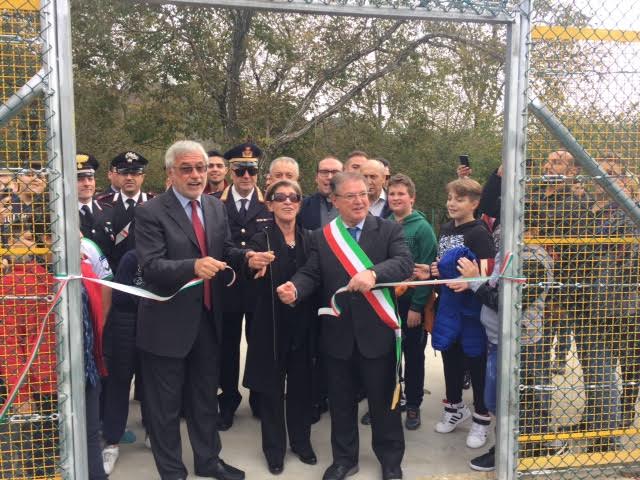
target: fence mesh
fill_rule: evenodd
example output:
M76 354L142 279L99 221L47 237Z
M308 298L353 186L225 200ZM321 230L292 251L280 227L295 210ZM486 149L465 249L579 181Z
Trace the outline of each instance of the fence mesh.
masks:
M0 417L0 479L54 478L58 459L58 415L55 318L50 318L43 328L41 323L50 306L54 288L52 255L48 252L51 244L50 186L55 174L48 164L45 108L43 96L35 94L35 87L24 88L28 81L42 79L37 74L42 67L44 35L41 25L40 3L36 0L0 0L0 95L3 105L0 111L0 254L2 273L0 277ZM39 332L43 338L37 356L30 363L30 357L38 342Z
M520 378L519 473L553 473L561 478L593 478L639 475L640 438L638 434L637 401L640 382L640 236L640 221L625 213L582 167L533 115L529 115L525 189L523 270L528 279L522 290L522 315L520 319ZM602 179L620 187L635 203L640 199L640 137L639 133L640 67L640 32L634 30L640 23L640 4L629 1L600 2L576 0L572 2L541 2L534 7L528 95L540 98L603 170Z

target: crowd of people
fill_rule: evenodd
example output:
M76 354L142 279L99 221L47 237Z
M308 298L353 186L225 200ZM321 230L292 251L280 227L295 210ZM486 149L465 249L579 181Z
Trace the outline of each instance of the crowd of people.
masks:
M332 462L322 480L341 480L359 471L359 422L372 428L372 449L380 464L382 480L401 479L405 443L403 429L420 429L425 377L425 350L428 339L442 357L445 387L442 416L433 429L446 435L470 419L466 445L476 450L486 446L496 408L499 337L500 217L501 167L483 185L472 179L468 166L458 168L458 178L446 184L448 222L438 227L438 234L415 205L417 189L409 175L393 172L389 161L354 150L342 161L330 155L317 162L314 193L304 195L299 184L300 166L291 156L272 160L262 190L258 185L260 147L248 142L221 153L191 141L178 141L165 152L166 190L157 196L143 190L147 159L130 150L113 157L108 169L109 189L96 194L97 159L89 153L76 154L79 220L83 277L109 279L170 298L164 302L82 281L82 307L90 480L104 480L115 469L121 446L132 435L126 428L133 379L149 447L162 480L187 478L180 441L180 420L185 419L194 456L195 475L227 480L243 480L244 472L220 459L220 432L231 429L241 400L240 383L248 389L251 412L261 423L261 445L269 473L282 474L288 447L305 465L318 463L311 441L311 428L327 411L331 419ZM635 243L598 243L596 247L570 242L531 243L520 252L527 285L522 291L520 433L532 436L563 430L598 431L632 426L640 379L638 307L638 249ZM43 305L19 299L29 284L45 294L54 288L48 260L31 252L35 246L49 247L46 170L0 170L0 247L6 249L0 286L0 358L16 360L0 365L0 395L4 400L34 344ZM558 149L543 163L542 183L526 195L525 238L629 237L639 230L601 189L583 187L572 154ZM551 410L551 376L564 373L572 337L581 366L586 398L579 424L558 426ZM30 414L56 401L53 328L49 329L36 366L12 407L17 414ZM599 161L604 172L629 197L638 200L637 179L616 155L609 152ZM567 451L566 441L529 440L520 445L525 456L548 456ZM619 437L597 434L585 448L592 453L621 449ZM471 460L470 467L484 472L495 469L495 447ZM450 279L447 285L409 288L400 283L411 279ZM467 377L473 392L473 408L462 401ZM247 342L246 363L241 369L241 342L243 327ZM616 279L622 286L609 288L595 277ZM358 402L367 399L368 413L358 419ZM396 288L373 289L377 283L399 283ZM623 378L620 391L616 368Z

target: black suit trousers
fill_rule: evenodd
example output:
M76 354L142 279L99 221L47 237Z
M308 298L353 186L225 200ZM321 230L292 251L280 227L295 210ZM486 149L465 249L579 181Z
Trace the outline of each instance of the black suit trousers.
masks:
M239 391L240 357L240 348L241 342L243 317L245 320L245 336L249 342L249 338L250 324L253 317L253 312L223 312L222 341L222 350L220 362L220 387L222 391L218 398L221 412L234 414L241 402L242 397ZM254 392L250 392L250 404L252 409L257 411L258 407L257 402L257 394Z
M275 463L283 463L286 451L287 432L290 445L299 450L303 450L310 446L311 422L311 385L309 357L307 348L288 352L286 363L282 374L278 391L260 392L260 404L262 439L262 448L268 462ZM286 398L285 395L285 375L286 377Z
M187 477L187 471L182 461L180 430L180 414L184 396L184 410L190 440L194 455L195 474L201 474L211 471L221 449L220 439L216 428L217 416L217 407L216 396L219 378L219 355L211 313L203 311L196 339L190 351L185 358L175 358L160 356L143 351L141 355L141 365L144 378L145 418L147 428L150 435L153 455L162 480L171 480Z
M372 359L363 357L355 344L351 358L344 360L329 356L325 357L327 368L329 403L331 418L331 439L334 464L353 465L358 463L359 447L357 389L361 382L368 400L372 432L372 449L383 467L394 468L400 466L405 450L404 435L399 408L390 409L396 381L395 351L391 351L384 356Z

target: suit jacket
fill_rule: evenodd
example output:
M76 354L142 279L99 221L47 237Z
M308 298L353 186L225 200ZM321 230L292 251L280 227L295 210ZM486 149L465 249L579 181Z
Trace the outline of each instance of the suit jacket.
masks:
M222 192L220 198L226 208L232 241L236 247L245 249L252 237L266 226L273 224L273 217L265 205L262 193L256 188L247 207L247 213L245 219L241 216L236 206L229 187ZM234 285L225 289L223 309L227 312L253 312L255 307L255 300L249 281L239 275Z
M318 192L303 199L303 201L299 215L299 221L303 228L310 230L316 230L322 226L321 208L326 208L322 203L326 201L322 195Z
M295 265L289 257L290 251L278 226L274 223L273 227L268 227L254 236L250 243L250 248L255 251L273 251L276 257L263 278L253 279L254 272L247 267L245 273L250 280L256 305L255 313L250 325L249 336L252 340L247 350L243 385L255 391L278 392L281 388L281 379L286 371L287 359L290 351L304 351L307 355L307 368L311 367L312 324L316 317L317 306L307 301L297 303L293 308L283 304L278 299L275 289L281 284L289 280L291 276L287 271L298 266L302 266L308 256L310 232L297 225L296 232Z
M161 295L173 294L183 285L195 277L194 268L195 262L201 255L196 236L190 219L175 195L172 188L157 197L137 207L135 212L136 250L143 279L148 290ZM137 345L140 349L157 355L183 359L191 348L198 332L199 323L202 317L204 289L201 285L184 290L168 302L140 299L137 324ZM224 207L220 201L209 195L201 195L208 256L228 262L238 273L244 259L244 250L237 249L233 246ZM223 281L217 274L211 281L211 290L213 310L212 314L217 338L211 342L220 342L222 324L221 313Z
M113 248L115 236L113 231L112 214L113 214L111 204L100 202L94 199L92 202L92 222L83 222L83 215L80 211L80 228L83 236L92 240L99 246L105 256L110 257Z
M322 334L321 345L327 354L337 359L348 359L352 354L354 343L365 358L376 358L386 354L394 347L394 333L377 315L364 296L359 293L344 292L336 298L343 311L340 318L328 316L322 319ZM368 215L365 220L359 243L374 265L373 269L377 276L377 283L401 281L410 277L413 270L413 261L400 224ZM312 235L310 254L308 260L292 279L298 293L298 300L308 299L316 289L320 288L323 306L329 306L331 297L339 288L348 284L350 277L331 250L324 237L322 230L315 230Z
M112 208L112 222L115 239L111 254L108 258L111 268L115 272L121 259L127 251L135 248L135 209L133 219L128 229L128 234L122 240L122 233L129 223L131 217L124 205L120 193L115 193L114 195L106 197L102 202L108 202ZM149 200L153 195L145 192L141 192L138 202L134 207L135 208Z
M380 215L380 218L387 219L392 213L387 200L384 205Z

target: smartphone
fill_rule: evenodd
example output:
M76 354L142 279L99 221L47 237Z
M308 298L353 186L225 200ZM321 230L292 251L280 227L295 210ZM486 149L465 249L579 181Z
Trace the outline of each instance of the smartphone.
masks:
M468 167L470 167L469 155L460 155L459 158L460 165Z

